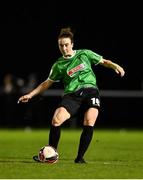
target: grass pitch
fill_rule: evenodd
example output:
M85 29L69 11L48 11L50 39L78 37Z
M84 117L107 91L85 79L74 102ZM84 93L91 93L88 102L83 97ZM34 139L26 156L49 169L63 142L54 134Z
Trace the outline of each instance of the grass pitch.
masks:
M88 163L86 164L75 164L74 161L77 151L81 130L67 129L62 129L60 142L58 150L59 154L59 161L55 164L37 163L32 160L33 155L37 154L39 150L42 146L47 144L48 138L49 130L44 130L40 129L36 130L34 129L30 130L22 129L0 129L0 179L92 179L136 179L143 179L143 131L135 130L102 130L95 128L94 133L93 140L88 150L85 155L85 158Z

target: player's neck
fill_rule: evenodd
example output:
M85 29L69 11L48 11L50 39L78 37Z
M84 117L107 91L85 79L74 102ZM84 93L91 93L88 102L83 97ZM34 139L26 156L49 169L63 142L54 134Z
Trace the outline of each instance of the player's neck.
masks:
M76 54L76 50L71 50L73 51L65 56L62 56L66 59L71 58Z

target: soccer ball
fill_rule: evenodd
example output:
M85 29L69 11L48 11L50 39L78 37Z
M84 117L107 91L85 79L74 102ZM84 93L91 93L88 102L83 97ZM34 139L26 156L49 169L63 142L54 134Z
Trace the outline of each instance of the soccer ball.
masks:
M42 162L51 163L49 164L56 163L59 157L59 155L57 151L54 147L47 145L43 147L42 147L39 152L38 155L38 159Z

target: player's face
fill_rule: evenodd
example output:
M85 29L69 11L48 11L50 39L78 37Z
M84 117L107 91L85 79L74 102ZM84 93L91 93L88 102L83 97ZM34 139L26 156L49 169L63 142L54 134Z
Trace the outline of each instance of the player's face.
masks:
M61 52L64 57L68 57L69 55L69 57L73 55L74 51L73 50L73 43L72 43L70 38L61 38L59 39L58 40L58 44L60 52Z

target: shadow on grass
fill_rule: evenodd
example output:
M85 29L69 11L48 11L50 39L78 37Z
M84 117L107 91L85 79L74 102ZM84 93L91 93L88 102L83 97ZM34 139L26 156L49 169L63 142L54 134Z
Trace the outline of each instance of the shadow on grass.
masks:
M7 157L4 159L0 159L0 163L35 163L32 158L20 158L22 159L14 157L13 158L11 157Z

